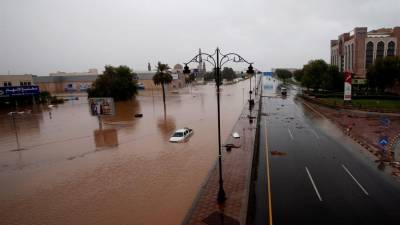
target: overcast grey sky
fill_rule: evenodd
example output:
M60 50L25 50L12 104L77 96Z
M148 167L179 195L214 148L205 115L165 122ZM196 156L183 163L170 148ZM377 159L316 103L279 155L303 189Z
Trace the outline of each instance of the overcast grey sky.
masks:
M153 65L158 61L174 65L188 60L196 54L199 48L207 52L213 52L218 45L223 52L237 52L245 58L256 63L255 67L265 71L275 67L300 67L311 59L321 58L328 61L330 40L336 38L341 33L350 31L356 26L366 26L370 29L386 27L400 26L400 4L399 0L217 0L29 0L0 0L0 74L13 74L30 73L40 75L47 75L51 72L60 71L70 72L87 70L91 68L98 68L101 72L105 64L116 65L127 65L137 71L147 70L147 61ZM244 69L245 65L228 64L236 69Z

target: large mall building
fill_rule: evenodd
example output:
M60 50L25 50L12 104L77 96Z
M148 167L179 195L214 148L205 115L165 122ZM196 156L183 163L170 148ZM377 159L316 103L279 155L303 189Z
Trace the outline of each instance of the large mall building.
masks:
M366 78L366 72L368 67L373 64L376 59L382 58L388 56L400 56L400 50L399 46L400 40L400 27L388 28L384 28L368 31L366 27L356 27L350 32L341 34L337 40L331 40L331 64L338 66L339 70L343 72L346 71L352 73L355 78L362 79Z

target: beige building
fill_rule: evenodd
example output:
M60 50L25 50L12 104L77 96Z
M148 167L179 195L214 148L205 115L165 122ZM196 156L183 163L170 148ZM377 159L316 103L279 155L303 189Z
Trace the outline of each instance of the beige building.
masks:
M52 95L63 94L86 94L87 90L97 78L97 75L69 75L67 76L40 76L34 77L34 83L39 86L40 91L49 91Z
M161 87L159 84L158 86L154 84L153 79L155 72L139 72L137 73L138 77L138 81L136 81L140 84L143 84L144 88L145 89L149 90L156 89L161 89ZM172 71L171 76L172 74L173 79L171 83L167 86L167 90L170 90L177 89L185 87L185 76L182 72Z
M96 80L99 75L97 69L89 69L89 72L63 72L59 71L55 73L50 73L49 76L38 76L34 78L35 85L38 85L41 91L47 91L54 95L84 95L87 93L87 89L91 87L92 83Z
M354 78L365 78L368 67L373 64L376 59L385 57L386 56L400 56L400 50L399 46L400 42L400 27L388 28L384 28L373 30L368 32L367 27L357 27L350 32L341 34L338 38L338 40L331 40L331 64L338 66L339 70L343 72L346 71L354 74Z
M99 75L97 69L89 69L88 72L63 72L59 71L55 73L51 73L48 75L53 76L80 76L95 75L95 76Z
M34 85L34 83L33 79L37 76L30 74L26 74L22 75L0 75L0 87L17 86L27 86Z

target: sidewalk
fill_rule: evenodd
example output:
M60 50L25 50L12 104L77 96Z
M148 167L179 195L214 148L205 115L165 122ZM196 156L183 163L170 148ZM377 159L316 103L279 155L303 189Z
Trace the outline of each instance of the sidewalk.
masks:
M248 117L249 113L248 105L245 106L238 120L232 129L232 133L236 132L240 135L240 139L234 139L231 134L223 144L223 147L227 144L232 144L236 146L229 151L224 147L222 149L222 155L223 183L227 200L222 204L218 204L217 197L219 186L219 174L218 159L215 163L199 192L191 208L188 212L182 224L201 225L219 225L225 224L234 225L245 224L247 213L250 184L252 162L257 121L259 106L260 96L258 95L255 101L255 105L251 113L253 120L251 124Z

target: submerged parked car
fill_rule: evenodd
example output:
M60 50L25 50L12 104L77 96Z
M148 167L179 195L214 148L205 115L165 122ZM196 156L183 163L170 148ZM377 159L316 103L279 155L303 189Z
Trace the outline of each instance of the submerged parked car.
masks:
M193 130L186 127L185 128L176 130L172 135L169 140L171 142L183 142L187 140L193 134Z

